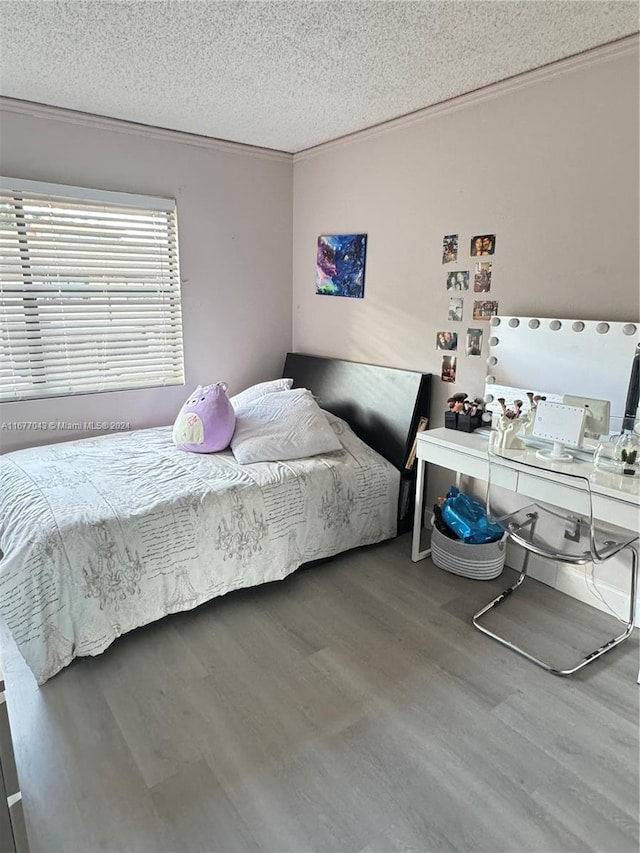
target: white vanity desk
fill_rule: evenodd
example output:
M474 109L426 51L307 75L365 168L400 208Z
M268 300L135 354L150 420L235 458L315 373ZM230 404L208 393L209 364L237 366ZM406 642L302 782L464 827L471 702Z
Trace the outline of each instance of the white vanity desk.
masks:
M430 556L430 548L420 550L420 542L424 511L424 475L426 462L484 481L488 480L488 436L440 428L417 434L417 454L416 493L412 546L412 560L416 562ZM513 461L501 460L497 470L493 467L493 477L497 484L509 490L574 511L572 490L559 483L556 471L588 475L594 471L591 463L580 461L565 463L549 463L548 468L534 475L518 466L517 458L527 461L527 457L538 466L544 464L535 459L535 449L513 451ZM640 518L640 478L597 471L591 481L594 517L631 530L638 530Z

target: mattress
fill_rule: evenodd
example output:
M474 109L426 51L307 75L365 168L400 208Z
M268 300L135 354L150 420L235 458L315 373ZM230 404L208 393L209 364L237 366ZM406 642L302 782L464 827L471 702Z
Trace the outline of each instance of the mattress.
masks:
M332 453L293 461L238 465L230 452L199 454L178 451L171 441L171 427L148 429L17 451L0 457L0 550L0 613L38 683L44 683L77 656L99 655L120 635L174 612L187 610L232 590L284 578L302 564L395 536L399 471L356 437L344 420L326 414L344 449Z

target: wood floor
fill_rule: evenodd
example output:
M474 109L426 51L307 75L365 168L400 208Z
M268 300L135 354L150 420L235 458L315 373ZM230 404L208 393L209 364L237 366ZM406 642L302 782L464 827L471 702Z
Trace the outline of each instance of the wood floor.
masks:
M125 636L98 658L78 660L39 690L6 636L4 656L9 705L30 841L33 853L131 851L260 851L393 853L397 851L638 852L638 642L637 635L570 680L553 677L475 630L469 616L510 580L506 575L494 582L469 581L439 571L428 561L411 564L409 537L404 538L355 552L298 572L286 581L234 594ZM562 636L575 648L579 631L595 646L611 627L611 619L532 580L522 593L520 616L526 631L537 620L542 653L559 618L568 621ZM505 616L506 629L520 630L515 620Z

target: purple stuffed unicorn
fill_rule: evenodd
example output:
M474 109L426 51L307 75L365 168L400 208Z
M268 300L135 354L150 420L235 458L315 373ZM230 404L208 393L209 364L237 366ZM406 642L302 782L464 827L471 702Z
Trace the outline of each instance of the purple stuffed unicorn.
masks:
M221 451L228 447L235 429L235 412L226 394L227 382L219 382L205 387L198 386L182 408L176 419L173 429L173 440L178 448L187 451L206 453Z

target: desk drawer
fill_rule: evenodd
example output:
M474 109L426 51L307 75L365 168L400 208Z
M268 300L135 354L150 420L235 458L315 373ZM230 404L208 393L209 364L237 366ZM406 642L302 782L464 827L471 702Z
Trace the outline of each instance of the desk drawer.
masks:
M628 530L638 532L640 523L640 512L638 507L627 502L618 501L595 494L593 496L593 511L596 518L618 526Z
M557 482L547 480L521 472L518 478L517 491L521 494L565 509L585 516L588 511L588 498L585 492ZM633 531L638 529L639 517L638 508L628 502L615 500L614 498L592 494L594 518Z
M457 449L424 443L422 447L419 441L418 446L418 457L441 467L469 476L486 481L488 477L488 461L477 456L466 454Z
M568 511L584 515L588 512L588 497L586 493L572 487L525 473L519 473L516 491L520 494L545 503L562 507Z

